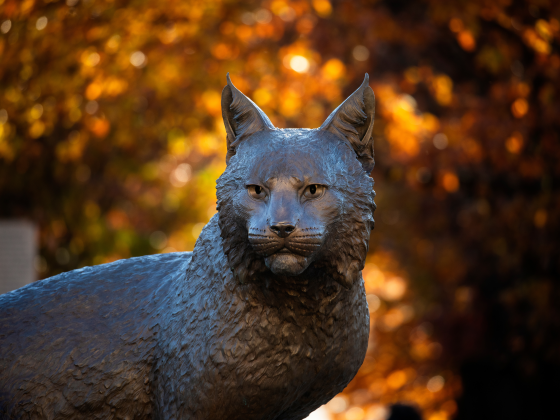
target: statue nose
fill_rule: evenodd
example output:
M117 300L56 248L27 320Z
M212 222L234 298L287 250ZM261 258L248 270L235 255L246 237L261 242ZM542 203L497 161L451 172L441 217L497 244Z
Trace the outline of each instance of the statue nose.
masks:
M280 223L275 223L270 226L270 229L282 238L285 238L289 236L295 229L295 227L289 223L283 222L278 222Z

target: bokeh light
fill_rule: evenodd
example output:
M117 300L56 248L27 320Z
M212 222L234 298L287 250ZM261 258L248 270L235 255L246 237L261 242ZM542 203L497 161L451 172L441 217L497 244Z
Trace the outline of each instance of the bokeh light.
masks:
M41 16L43 17L39 17L36 22L36 29L40 31L46 28L48 22L48 18L45 16Z
M370 54L368 48L362 45L359 45L353 48L353 56L356 60L361 61L366 61L369 57Z
M144 53L140 51L136 51L130 55L130 63L134 66L139 68L145 66L146 62L146 57Z
M289 63L291 68L295 71L299 73L304 73L308 71L310 66L308 59L304 57L299 55L294 55L296 56L291 57Z

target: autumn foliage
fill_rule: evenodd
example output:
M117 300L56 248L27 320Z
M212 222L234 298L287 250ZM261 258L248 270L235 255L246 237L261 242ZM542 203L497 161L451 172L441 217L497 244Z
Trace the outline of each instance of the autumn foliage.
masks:
M317 127L369 72L377 103L375 132L377 201L376 226L364 275L372 319L371 345L362 369L346 391L326 406L335 420L385 419L388 405L400 401L418 406L426 420L467 419L521 419L545 417L557 396L560 359L560 313L558 309L560 265L560 136L560 3L548 0L386 1L336 1L134 0L0 0L0 217L32 219L40 228L39 276L46 277L75 268L149 253L191 250L202 227L215 212L215 181L225 166L225 137L219 100L227 71L239 89L252 98L278 127Z

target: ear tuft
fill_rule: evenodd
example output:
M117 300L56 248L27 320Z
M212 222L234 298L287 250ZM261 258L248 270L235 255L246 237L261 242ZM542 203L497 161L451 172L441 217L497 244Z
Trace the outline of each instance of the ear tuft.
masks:
M238 146L242 140L259 131L266 130L275 130L275 128L267 116L258 106L235 87L232 83L228 72L227 77L227 83L222 92L222 98L221 102L223 119L227 134L227 142L228 150L226 158L226 163L235 154Z
M369 85L369 76L366 72L364 80L360 87L332 112L319 129L330 132L342 139L348 141L355 151L358 159L361 163L364 169L368 174L373 170L374 164L373 141L372 137L375 111L375 97L373 91Z

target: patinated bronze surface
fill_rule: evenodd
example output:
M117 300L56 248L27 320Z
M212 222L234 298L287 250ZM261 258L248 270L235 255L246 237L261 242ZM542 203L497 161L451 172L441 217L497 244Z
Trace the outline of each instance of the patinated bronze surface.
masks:
M369 319L362 275L375 208L372 178L374 96L366 77L361 87L330 115L319 129L276 129L264 113L228 81L221 98L228 141L227 168L217 182L218 214L205 226L192 253L177 253L134 258L65 273L0 296L0 419L301 419L342 390L355 375L365 356L369 331Z

